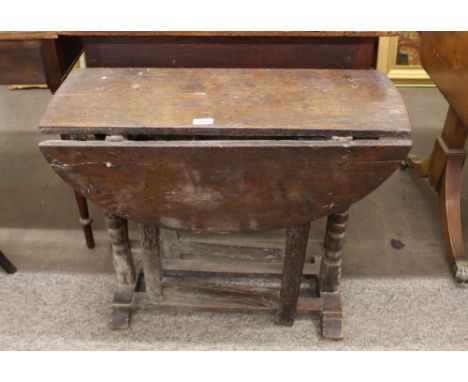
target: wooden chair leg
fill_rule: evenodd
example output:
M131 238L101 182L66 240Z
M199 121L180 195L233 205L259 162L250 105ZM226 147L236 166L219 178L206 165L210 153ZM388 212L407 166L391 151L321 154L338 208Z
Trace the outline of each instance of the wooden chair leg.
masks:
M117 278L118 284L121 285L131 286L135 284L135 269L132 255L127 235L125 231L126 220L115 215L106 214L105 219L110 239L112 249L113 263Z
M74 192L74 194L78 208L80 217L79 221L83 229L84 234L87 247L91 249L95 247L95 243L93 234L92 229L92 218L90 218L88 206L86 198L77 192ZM71 136L68 134L62 134L61 137L62 140L70 140ZM56 91L55 90L51 88L52 93Z
M280 325L292 326L294 322L299 294L304 264L310 225L308 222L307 224L289 227L287 228L285 253L281 286L279 296L278 308L276 316L276 323Z
M322 299L323 303L321 322L322 335L327 338L338 339L342 338L342 323L343 319L342 315L340 298L338 288L341 275L342 251L345 235L346 225L349 215L348 209L330 214L327 221L326 242L325 254L322 259L318 280L318 291Z
M92 219L89 215L88 205L85 197L78 193L74 191L75 198L78 206L80 217L79 221L82 226L86 242L88 248L91 249L95 247L95 243L92 230Z
M16 272L18 270L17 269L3 253L0 249L0 267L8 274L12 274Z
M448 157L439 188L438 193L443 232L450 262L453 266L454 274L456 281L464 285L468 285L468 259L465 253L462 232L461 215L460 208L461 174L463 166L464 156L460 155L454 155Z
M159 243L159 228L155 226L140 224L140 238L142 250L142 264L145 281L146 293L150 302L161 302L163 298L162 289L162 270Z

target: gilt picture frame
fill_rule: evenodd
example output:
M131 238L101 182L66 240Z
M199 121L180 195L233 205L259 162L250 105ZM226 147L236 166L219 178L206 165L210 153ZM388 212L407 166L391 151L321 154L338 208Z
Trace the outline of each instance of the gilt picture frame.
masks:
M428 75L424 70L421 65L413 65L415 64L404 65L398 64L397 58L399 46L399 36L383 36L379 38L379 45L377 59L377 69L383 72L393 81L396 86L404 86L408 87L415 86L434 86Z

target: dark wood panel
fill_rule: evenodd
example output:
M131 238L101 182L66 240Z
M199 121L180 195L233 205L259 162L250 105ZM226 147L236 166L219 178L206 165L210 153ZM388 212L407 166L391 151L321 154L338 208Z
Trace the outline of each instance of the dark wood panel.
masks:
M96 68L77 70L72 73L52 100L39 126L46 132L121 133L257 136L327 136L334 135L357 136L410 136L409 118L402 98L391 82L384 74L377 71L293 69L193 69Z
M82 43L80 37L73 37L65 36L57 38L53 38L45 36L41 39L39 34L37 40L20 40L16 38L7 39L7 34L0 37L0 84L41 84L46 83L50 90L55 93L66 75L78 59L82 51ZM24 37L30 36L26 33Z
M374 61L375 51L378 41L378 37L287 37L203 36L134 36L130 37L92 36L84 39L88 67L175 67L262 68L347 68L370 69ZM361 44L369 45L372 49L364 50L359 48Z
M41 54L41 41L32 41L0 41L0 84L4 85L13 84L41 84L46 83L46 79Z
M379 185L396 169L409 150L411 142L407 140L360 141L331 141L158 141L136 142L129 141L117 143L98 141L47 141L40 144L41 151L57 173L73 188L107 211L140 222L174 229L201 232L247 232L303 224L350 205L365 196Z

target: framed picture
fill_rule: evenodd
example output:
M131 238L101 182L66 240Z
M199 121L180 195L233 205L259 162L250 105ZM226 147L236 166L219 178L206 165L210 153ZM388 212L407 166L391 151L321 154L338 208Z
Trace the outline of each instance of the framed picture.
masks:
M429 77L420 64L419 51L420 38L418 32L399 32L397 36L384 36L379 38L379 44L377 60L377 69L383 72L398 86L434 86Z

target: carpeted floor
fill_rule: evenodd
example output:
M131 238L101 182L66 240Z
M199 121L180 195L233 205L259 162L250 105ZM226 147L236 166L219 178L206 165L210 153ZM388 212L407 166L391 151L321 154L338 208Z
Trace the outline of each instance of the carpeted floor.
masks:
M345 319L345 339L341 341L321 340L318 331L318 319L312 316L299 316L292 328L275 326L272 314L238 314L191 312L159 312L139 311L134 314L130 331L112 331L108 325L110 317L114 278L110 275L84 274L18 273L12 276L0 275L0 334L0 349L61 350L298 350L331 350L410 349L467 350L468 338L468 318L467 290L457 287L448 278L344 278L342 285Z

